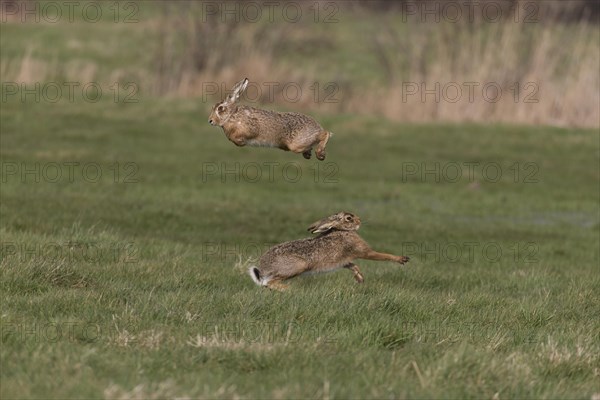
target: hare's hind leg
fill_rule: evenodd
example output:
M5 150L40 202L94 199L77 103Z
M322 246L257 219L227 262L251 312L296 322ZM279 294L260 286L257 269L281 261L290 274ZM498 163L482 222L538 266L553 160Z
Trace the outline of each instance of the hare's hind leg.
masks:
M293 255L284 255L276 258L269 265L270 275L270 279L266 285L269 288L275 290L282 291L288 288L288 285L284 284L283 281L293 278L307 271L307 262L303 259Z
M266 285L269 289L278 291L282 292L288 289L289 285L283 283L279 280L271 280Z
M316 155L317 159L321 160L321 161L325 159L326 153L325 151L326 145L330 137L331 133L327 131L324 130L319 134L318 139L318 144L316 150Z
M364 278L359 269L358 266L353 263L348 264L343 267L346 268L352 271L354 278L358 283L362 283L364 282Z

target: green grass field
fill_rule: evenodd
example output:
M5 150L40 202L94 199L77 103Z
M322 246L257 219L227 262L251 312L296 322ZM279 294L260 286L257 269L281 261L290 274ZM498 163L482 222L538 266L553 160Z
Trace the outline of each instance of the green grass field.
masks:
M593 130L467 125L401 125L351 115L317 116L334 133L325 163L273 149L237 148L207 122L207 107L197 101L141 99L138 104L3 102L1 111L2 133L1 266L2 398L260 398L399 398L590 398L600 393L599 203L598 132ZM340 210L356 212L364 221L360 234L378 250L412 256L407 266L359 260L366 282L358 286L347 271L294 279L287 293L272 292L255 286L244 270L247 260L274 243L304 237L309 223ZM465 163L477 162L471 180ZM462 167L463 177L454 181L456 164Z
M598 130L485 124L399 124L365 113L333 112L345 104L309 104L310 114L334 133L324 162L273 149L237 148L207 122L210 106L195 92L182 99L176 90L152 98L162 59L167 78L183 67L184 37L197 34L185 9L147 2L109 2L100 22L25 23L1 21L2 79L0 106L0 398L57 398L157 399L168 398L494 398L600 399L600 139ZM372 46L384 23L408 31L397 15L369 12L340 8L338 24L312 24L311 13L298 25L283 26L273 38L243 27L233 36L262 38L272 60L254 67L297 68L290 80L305 78L340 83L339 97L359 98L372 89L385 89L389 79ZM361 286L345 270L293 279L287 292L274 292L255 286L245 269L273 244L308 236L307 227L313 222L341 210L358 214L363 222L360 233L376 250L412 257L408 265L357 260L366 280ZM580 36L597 43L597 26L564 25L545 31L534 25L514 27L537 34L563 29L565 43L552 43L568 56L586 53ZM86 101L79 86L69 102L65 82L76 80L82 84L99 81L104 93L97 103ZM563 81L565 113L592 102L567 80ZM124 12L132 5L141 4L136 24L111 21L114 3ZM452 34L440 35L436 25L421 25L411 38L433 32L450 42L433 48L461 50ZM471 25L457 31L476 39L494 33L494 25ZM42 84L40 99L14 91L19 81ZM502 81L510 70L500 63L490 76ZM127 81L137 84L132 103L125 103ZM301 104L268 105L279 110L304 111ZM57 102L49 101L54 95L52 81L64 91ZM476 68L465 71L465 81L488 78L473 74ZM423 67L433 68L444 61L423 58ZM419 50L419 43L403 42L392 45ZM540 98L548 94L546 82L541 82ZM121 89L115 103L113 84ZM227 28L214 37L227 38ZM269 77L269 69L255 72Z

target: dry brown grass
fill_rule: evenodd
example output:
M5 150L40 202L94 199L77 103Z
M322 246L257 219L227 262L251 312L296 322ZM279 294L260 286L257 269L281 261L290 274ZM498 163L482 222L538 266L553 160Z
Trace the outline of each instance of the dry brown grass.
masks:
M197 2L183 5L163 5L165 17L156 22L160 40L155 56L156 73L153 77L151 92L155 94L180 97L191 97L202 96L211 104L220 100L233 85L242 78L247 76L251 78L251 84L247 92L254 102L263 103L286 103L289 99L283 91L284 85L290 83L299 88L301 94L293 106L302 109L319 109L327 111L332 109L315 103L309 86L314 83L316 74L314 70L298 68L282 62L277 58L276 50L285 46L290 37L302 34L303 30L290 24L231 23L225 24L219 22L217 18L209 18L203 22L200 12L201 7ZM207 84L220 86L218 94L203 96ZM264 82L277 82L271 93Z
M476 28L473 33L471 26L451 24L419 27L400 32L390 25L374 38L374 46L383 64L388 66L390 87L367 94L366 100L353 98L349 109L367 108L369 112L379 112L388 118L413 122L438 120L455 122L472 121L480 122L491 121L527 124L597 127L600 122L600 80L599 76L600 56L597 42L588 40L598 28L584 23L576 27L528 26L511 22Z
M161 3L159 16L144 21L143 26L155 40L149 40L147 45L152 53L150 64L115 70L109 73L111 82L123 80L134 69L142 93L153 96L202 97L208 106L219 100L236 81L246 76L262 91L246 94L256 103L274 103L309 112L342 112L379 116L404 122L488 122L585 127L600 127L600 54L597 25L589 20L560 22L552 18L531 24L506 20L496 23L482 21L451 23L397 22L401 19L393 11L383 14L355 4L340 10L351 20L372 19L376 28L360 37L369 43L369 52L356 55L377 60L378 68L372 70L373 82L360 82L345 74L343 64L333 80L340 87L335 104L315 100L311 84L329 79L318 70L323 60L294 66L279 55L291 43L323 43L334 47L331 51L348 51L322 32L312 32L311 25L283 23L221 23L218 17L202 19L200 2ZM2 59L0 69L4 80L30 83L51 80L59 76L65 80L91 82L99 76L99 66L88 60L75 60L62 64L35 58L35 47L27 47L21 59ZM301 97L291 105L282 88L285 83L292 83L301 90ZM579 1L562 8L552 1L547 9L556 15L562 10L576 16ZM217 95L205 97L206 83L217 83L222 88ZM280 82L271 95L264 86L264 82ZM333 35L344 35L342 29Z
M598 30L598 26L585 22L569 25L541 20L534 24L507 20L497 23L478 21L471 23L420 23L398 24L398 19L380 19L382 25L370 39L373 56L378 60L384 76L385 86L366 86L360 82L340 82L342 96L337 104L314 102L309 86L319 78L315 71L292 67L277 59L274 50L282 47L290 37L300 41L307 28L300 25L223 24L213 19L202 23L191 11L180 15L181 8L161 23L161 37L165 38L164 49L173 49L172 37L183 34L184 54L174 54L166 50L158 54L160 68L156 85L158 92L181 96L200 96L205 82L223 82L227 88L242 77L250 75L253 82L293 82L301 88L303 96L293 107L312 111L339 111L383 116L394 120L413 122L445 121L456 122L496 122L588 127L600 127L600 79L597 72L600 67L600 53L597 40L590 40ZM273 98L265 98L266 90L258 102L286 102L282 92L276 91ZM364 10L355 8L344 11L377 18ZM556 13L554 4L546 11ZM425 90L437 93L424 95Z

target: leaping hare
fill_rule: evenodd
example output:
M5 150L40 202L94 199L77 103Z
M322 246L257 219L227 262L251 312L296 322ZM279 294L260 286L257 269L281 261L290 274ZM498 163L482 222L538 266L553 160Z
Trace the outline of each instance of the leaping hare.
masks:
M358 283L362 283L364 279L357 265L352 262L357 258L381 261L392 261L403 264L409 261L409 257L392 255L375 251L357 234L361 222L358 216L345 212L340 212L312 224L308 229L312 233L321 233L316 237L286 242L274 246L261 256L258 267L254 266L249 268L250 275L256 284L277 290L284 290L288 286L281 282L304 273L330 271L341 268L349 269Z
M325 160L325 148L331 134L320 126L313 118L302 114L291 112L283 113L246 106L238 105L239 98L248 85L248 79L246 78L234 86L233 91L222 101L214 105L209 118L209 124L222 127L227 138L238 146L273 147L296 153L302 153L306 159L310 159L312 148L316 146L316 157L320 160Z

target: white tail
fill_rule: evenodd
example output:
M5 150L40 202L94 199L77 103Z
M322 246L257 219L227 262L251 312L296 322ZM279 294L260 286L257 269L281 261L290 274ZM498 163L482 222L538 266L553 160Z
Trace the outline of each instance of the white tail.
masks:
M252 279L257 285L261 286L265 286L266 282L260 277L260 273L259 269L255 266L251 266L248 271Z

